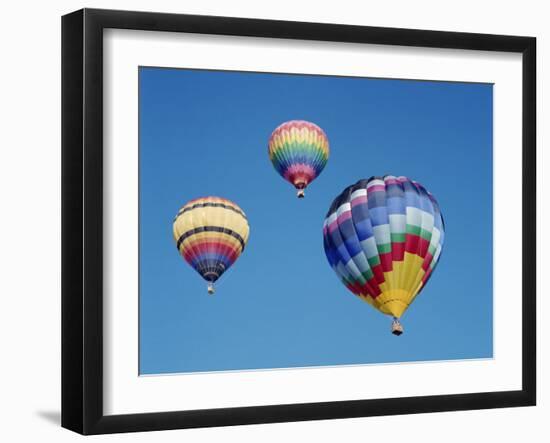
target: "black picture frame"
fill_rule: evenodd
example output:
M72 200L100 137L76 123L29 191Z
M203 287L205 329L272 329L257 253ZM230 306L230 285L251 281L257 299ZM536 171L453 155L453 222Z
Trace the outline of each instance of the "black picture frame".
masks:
M325 419L524 406L536 405L536 38L526 37L386 28L190 15L85 9L63 16L62 21L62 426L82 434L94 434ZM325 41L510 52L522 54L523 73L522 122L523 187L522 328L522 390L493 392L299 404L290 404L106 416L103 412L103 302L102 295L103 271L103 30L109 28Z

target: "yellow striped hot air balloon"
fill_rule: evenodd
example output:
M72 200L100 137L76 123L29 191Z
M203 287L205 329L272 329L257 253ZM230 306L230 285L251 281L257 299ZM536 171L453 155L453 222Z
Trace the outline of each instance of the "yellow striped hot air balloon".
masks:
M210 196L189 201L178 212L173 224L174 239L178 250L187 263L191 265L208 283L208 290L209 294L214 294L214 284L221 276L238 258L242 254L249 237L249 225L244 211L232 201L219 197Z

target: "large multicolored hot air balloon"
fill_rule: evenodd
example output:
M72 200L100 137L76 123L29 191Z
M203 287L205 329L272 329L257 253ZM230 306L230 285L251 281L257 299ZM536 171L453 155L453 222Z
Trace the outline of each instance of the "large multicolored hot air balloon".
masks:
M293 120L284 123L277 127L271 135L268 145L269 157L274 167L280 175L297 189L297 196L303 199L305 188L319 175L326 165L329 155L329 144L327 136L321 128L313 123L301 120Z
M177 247L182 256L208 283L208 290L209 294L214 294L214 284L221 276L237 259L243 251L248 240L249 234L249 227L246 216L240 207L229 200L211 196L188 201L178 212L173 224L173 232Z
M399 319L428 281L439 260L444 240L444 221L437 201L422 185L405 177L384 176L361 180L345 189L333 202L326 217L323 228L325 253L332 268L349 290L383 313L393 317L392 332L399 336L403 331Z

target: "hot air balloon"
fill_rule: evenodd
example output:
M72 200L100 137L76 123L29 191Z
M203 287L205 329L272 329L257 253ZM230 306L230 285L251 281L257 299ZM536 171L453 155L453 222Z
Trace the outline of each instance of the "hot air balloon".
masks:
M245 214L239 206L229 200L218 197L210 196L189 201L179 211L174 219L173 228L174 239L178 250L187 263L191 265L208 283L208 294L215 293L214 284L221 276L238 258L242 253L249 238L249 225Z
M313 123L301 120L292 120L282 124L275 129L271 135L268 145L269 157L276 171L296 188L298 198L303 198L305 194L304 189L323 171L329 156L329 144L327 136L321 128Z
M392 316L392 333L399 336L403 331L400 318L429 280L439 260L444 240L444 221L437 201L421 184L407 178L387 175L383 177L372 177L367 180L361 180L345 189L333 202L324 221L323 232L326 257L334 271L349 290L384 314Z

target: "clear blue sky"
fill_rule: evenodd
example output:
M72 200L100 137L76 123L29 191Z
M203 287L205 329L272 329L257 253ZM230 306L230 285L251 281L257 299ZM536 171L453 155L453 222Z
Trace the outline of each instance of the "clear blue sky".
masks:
M396 80L140 68L140 373L148 374L492 357L492 85ZM425 289L401 319L406 332L398 338L390 334L390 319L347 291L330 268L323 252L322 223L331 202L344 188L362 178L383 174L404 175L421 182L439 201L446 223L446 240L439 265ZM213 194L233 200L246 211L251 228L248 247L232 268L221 277L215 296L207 296L205 282L179 255L172 237L172 221L179 208L190 199ZM267 156L267 141L274 127L290 119L307 119L323 127L330 140L331 156L323 173L307 190L305 199L297 200L294 189L275 172Z

